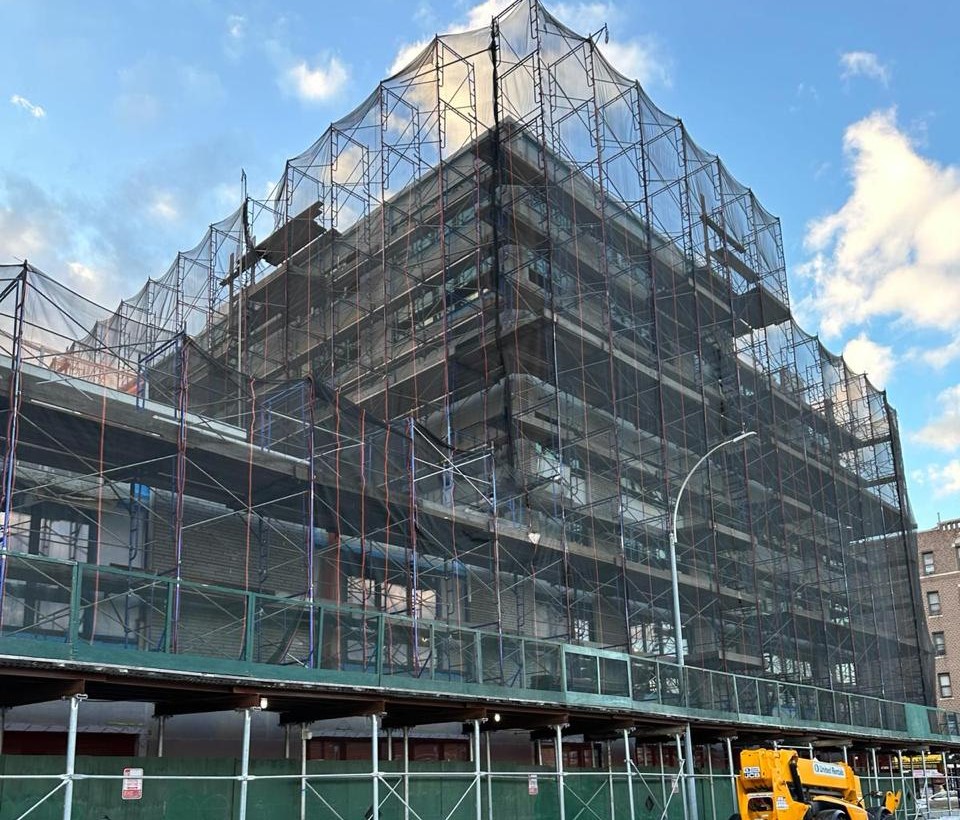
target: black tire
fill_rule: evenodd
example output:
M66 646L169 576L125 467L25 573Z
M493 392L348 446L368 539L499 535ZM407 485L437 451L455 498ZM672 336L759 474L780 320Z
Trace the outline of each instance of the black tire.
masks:
M740 813L733 813L729 818L729 820L742 820Z
M815 816L815 820L846 820L846 814L842 810L836 809L826 809L818 812Z

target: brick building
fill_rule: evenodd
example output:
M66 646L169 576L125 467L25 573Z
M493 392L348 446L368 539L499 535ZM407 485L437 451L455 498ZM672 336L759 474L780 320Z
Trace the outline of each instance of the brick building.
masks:
M960 518L940 522L935 528L918 532L918 543L921 584L928 625L936 659L936 678L937 700L947 706L956 702L956 688L960 683Z

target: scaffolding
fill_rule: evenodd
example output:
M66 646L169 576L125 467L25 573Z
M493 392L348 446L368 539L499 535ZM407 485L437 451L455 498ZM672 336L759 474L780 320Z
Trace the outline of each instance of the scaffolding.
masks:
M287 166L267 200L249 199L115 311L94 304L27 263L0 268L4 435L0 642L8 655L290 681L551 702L672 714L726 715L730 720L915 732L910 705L932 703L932 664L918 592L914 525L905 489L896 415L882 393L795 324L790 309L779 224L723 164L606 61L595 39L574 34L534 0L518 0L483 29L439 37ZM677 648L668 557L668 529L676 505L683 645ZM711 457L676 504L681 483L704 453L744 430L756 435ZM956 736L956 716L928 709L930 736Z
M492 715L470 719L462 728L469 739L469 758L456 765L423 764L412 757L407 727L393 734L378 713L369 716L369 766L308 759L309 730L299 725L296 755L289 744L284 760L258 761L252 753L255 743L251 725L261 706L248 704L237 710L242 727L240 756L227 767L184 767L184 762L164 757L162 727L155 754L117 772L114 759L103 765L77 756L78 716L86 695L76 694L69 698L69 728L64 772L47 765L44 771L2 771L0 785L7 815L24 818L63 790L63 817L69 820L74 807L127 813L126 800L135 799L135 812L142 817L167 817L172 809L183 817L236 817L240 820L269 812L274 817L350 820L354 818L420 820L493 820L500 807L509 805L515 816L524 820L593 818L680 820L679 789L683 768L681 735L667 730L641 740L625 728L592 742L592 767L569 766L565 746L566 727L556 724L537 734L533 760L529 765L505 764L491 756ZM898 791L904 796L896 816L902 820L922 820L950 816L950 792L946 792L947 811L928 808L929 774L945 776L935 769L911 770L910 761L929 759L925 747L904 749L888 745L841 745L817 749L809 742L795 747L801 756L843 762L855 767L866 792ZM701 771L696 778L704 820L722 820L736 811L736 780L740 770L738 751L729 736L697 747ZM215 815L200 806L215 806Z

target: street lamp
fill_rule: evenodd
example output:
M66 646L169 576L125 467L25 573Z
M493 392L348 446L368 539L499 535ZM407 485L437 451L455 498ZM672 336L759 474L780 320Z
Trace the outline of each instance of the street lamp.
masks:
M756 431L744 431L734 437L724 441L708 450L692 467L684 479L675 498L669 534L669 553L674 625L674 640L679 683L683 686L684 653L677 559L677 523L681 499L691 477L710 456L723 447L737 443L757 434ZM691 730L689 721L685 724L684 744L685 806L687 820L698 820L698 813Z

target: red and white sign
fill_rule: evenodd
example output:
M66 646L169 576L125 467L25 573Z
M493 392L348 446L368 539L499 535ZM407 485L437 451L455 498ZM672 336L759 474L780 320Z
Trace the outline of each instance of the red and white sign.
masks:
M538 795L539 788L538 787L538 776L535 774L528 774L528 795L533 796Z
M142 768L123 768L123 775L121 797L124 800L138 800L142 798L143 782L142 780L144 771Z

